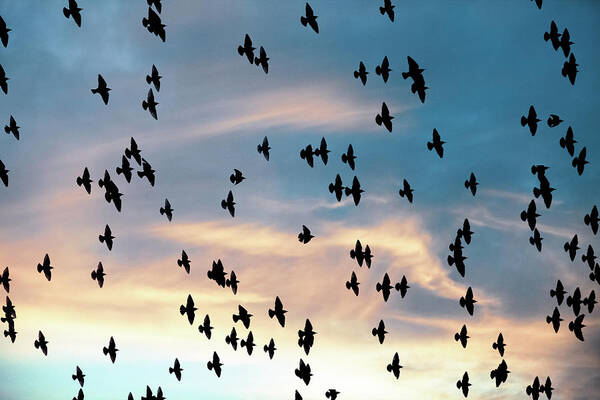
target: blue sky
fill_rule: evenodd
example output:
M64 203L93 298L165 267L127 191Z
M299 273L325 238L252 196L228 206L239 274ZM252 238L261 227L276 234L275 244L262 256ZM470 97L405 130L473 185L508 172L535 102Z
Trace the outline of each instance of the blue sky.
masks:
M580 344L566 328L573 312L562 306L563 324L557 336L544 321L555 305L548 292L560 278L570 293L578 285L586 296L594 286L579 256L572 264L561 246L576 233L583 249L598 242L582 219L598 201L596 156L600 56L598 52L600 3L589 1L546 1L541 11L529 1L396 2L395 23L378 14L379 2L311 2L321 28L318 35L299 24L305 2L231 1L204 5L192 0L164 1L162 15L168 37L164 44L140 25L147 12L146 2L82 1L82 29L62 16L63 0L40 3L28 1L0 5L0 13L11 30L8 48L0 48L0 61L10 79L8 96L0 95L0 123L14 116L21 128L21 140L0 136L0 158L10 171L10 187L0 189L0 265L8 265L14 278L10 296L17 308L17 344L0 341L0 397L9 399L68 398L77 394L69 375L79 363L89 378L85 398L125 398L130 390L139 397L147 384L164 387L167 398L280 398L292 397L296 388L307 398L320 397L332 386L346 399L405 397L453 398L460 395L453 384L468 369L473 380L472 396L483 398L520 398L535 376L551 375L559 397L592 399L591 382L598 379L600 341L598 311L586 317L585 342ZM86 165L96 182L106 168L112 176L132 135L158 174L155 188L135 177L131 184L115 178L124 195L122 214L105 202L95 182L90 197L74 181ZM274 336L282 354L269 362L259 347L251 358L222 347L238 303L256 310L259 346ZM541 254L529 245L530 230L518 217L531 198L538 179L530 173L531 164L545 164L555 197L549 211L538 200L539 229L544 239ZM306 388L292 375L301 353L293 337L308 316L323 340L307 358L315 368L315 381ZM580 71L574 87L560 74L564 57L542 39L552 20L569 30ZM199 339L197 331L180 320L177 310L188 294L205 297L201 312L216 320L213 342ZM464 218L469 218L476 234L466 249L467 276L463 279L445 262L449 245ZM217 257L239 274L242 289L236 297L206 280L205 271ZM365 190L359 208L347 201L338 204L326 188L338 173L347 185L356 174ZM501 360L490 348L500 330L509 344L506 360L512 373L507 384L495 389L488 374ZM247 32L271 57L268 76L235 52ZM577 152L585 144L590 162L580 177L571 166L571 157L557 144L569 125L574 129ZM385 304L373 288L387 270L394 281L406 275L412 287L404 300L394 296ZM140 107L149 87L144 79L154 63L162 76L157 122ZM422 105L400 73L407 70L407 55L420 63L429 89ZM359 270L347 254L356 239L371 245L376 256L372 270ZM325 136L331 150L328 166L317 160L312 170L298 154L308 144L316 145ZM278 294L290 311L290 328L279 330L265 314ZM41 280L34 268L48 252L57 266L52 284ZM535 138L518 122L533 104L542 120ZM108 107L89 92L101 73L112 89ZM468 285L480 302L473 318L456 303ZM203 366L215 349L225 361L225 374L220 381ZM123 351L114 367L99 352L113 334ZM373 122L384 100L395 118L392 134ZM100 259L108 270L107 286L99 292L88 273ZM400 381L391 380L384 368L398 350L405 366ZM446 142L443 160L425 148L435 127ZM118 238L110 254L95 239L108 222ZM451 339L465 322L473 333L472 347L463 350ZM369 334L380 318L390 327L390 337L382 347ZM31 345L40 328L52 343L46 360ZM343 286L354 269L365 291L356 299ZM191 257L193 273L184 277L174 263L184 248ZM180 384L165 372L176 356L183 362L184 379ZM386 85L373 71L386 55L393 71ZM218 206L231 189L237 204L235 220ZM294 239L304 223L317 237L304 248ZM339 158L351 142L358 156L353 172ZM170 225L157 211L167 196L176 212ZM415 189L413 205L397 195L404 178ZM266 134L272 146L269 163L254 150ZM462 184L473 170L481 184L474 198ZM370 73L365 87L351 75L362 60ZM228 178L234 167L242 170L247 180L233 188ZM551 112L565 121L552 130L544 123ZM279 381L271 386L267 372Z

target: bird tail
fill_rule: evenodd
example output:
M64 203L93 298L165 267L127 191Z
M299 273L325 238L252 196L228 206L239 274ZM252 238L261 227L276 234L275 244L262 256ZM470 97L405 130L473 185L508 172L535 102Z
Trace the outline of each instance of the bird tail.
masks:
M434 146L435 145L431 142L427 142L427 146L428 150L432 150Z
M521 124L524 128L525 125L527 125L527 118L524 116L522 116L521 119Z
M306 27L307 23L307 19L303 16L301 16L300 19L301 24Z
M269 317L272 318L274 317L275 313L275 311L271 309L269 309L268 312Z
M141 178L142 178L144 177L144 173L140 171L137 171L138 176Z

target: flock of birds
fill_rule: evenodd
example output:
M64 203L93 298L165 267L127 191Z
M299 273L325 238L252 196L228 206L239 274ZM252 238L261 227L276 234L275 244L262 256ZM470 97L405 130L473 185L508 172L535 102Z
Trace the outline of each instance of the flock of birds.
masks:
M597 303L594 290L585 298L577 286L569 296L559 279L554 289L550 290L550 297L556 298L557 306L545 319L557 333L563 320L558 307L565 303L575 315L567 327L583 342L584 310L592 313ZM127 183L131 183L134 166L138 166L137 176L155 186L156 172L142 154L133 136L115 171L117 176L122 175ZM569 32L566 28L560 34L553 20L549 32L544 33L544 41L550 41L555 50L562 49L564 56L569 58L563 65L562 73L573 85L578 71ZM448 265L456 268L461 277L466 277L464 247L470 245L473 234L469 220L465 219L449 246ZM251 356L256 343L250 327L252 315L240 304L237 313L232 315L233 324L240 323L248 332L245 339L240 339L235 324L224 340L235 352L240 346ZM144 27L164 42L166 38L165 25L161 21L162 0L148 0L148 15L141 20ZM345 186L338 173L328 190L339 201L350 196L357 207L364 191L355 175L351 186ZM238 54L268 74L270 61L262 45L256 57L251 37L246 33L243 44L237 47ZM407 72L402 72L403 79L412 78L411 91L424 103L427 89L422 68L409 55ZM553 190L546 174L549 167L542 165L533 165L531 171L539 180L539 187L532 188L535 199L541 197L547 210L551 207ZM221 260L216 260L206 276L222 288L228 287L236 295L239 282L234 271L227 273ZM492 346L503 360L489 373L497 388L507 380L509 372L504 356L507 343L500 332ZM587 163L585 145L575 157L573 129L569 127L558 143L573 157L572 165L581 176ZM543 238L536 226L539 215L533 198L520 216L533 233L528 242L541 252ZM123 195L107 169L102 178L98 179L98 187L104 190L104 199L121 212ZM375 288L386 303L395 289L403 299L410 288L406 276L394 284L386 272ZM300 156L312 169L317 157L327 166L330 151L324 136L318 146L308 145L300 151ZM16 310L8 295L1 320L8 325L3 335L15 343L17 333L15 329ZM303 329L298 330L298 345L308 356L315 343L315 331L308 317ZM370 269L374 256L369 245L364 246L358 239L350 253L350 258ZM542 385L538 376L524 391L535 400L544 394L550 399L554 390L549 376ZM600 285L600 268L593 248L590 244L581 258L591 269L589 278ZM285 328L287 313L280 298L276 297L273 308L266 313L281 326ZM82 10L75 0L70 0L62 12L67 19L72 18L79 28L82 23ZM318 17L307 2L304 16L300 17L301 25L319 33ZM197 309L190 293L179 309L190 325L194 324ZM521 125L528 128L532 136L536 134L539 121L535 108L531 106L527 115L521 116ZM470 285L458 303L471 317L474 313L476 301L473 290ZM392 132L392 117L385 101L375 119L376 124ZM428 151L434 150L441 159L444 155L444 143L437 129L433 129L432 139L426 143ZM108 105L111 91L102 75L98 73L98 84L91 92L100 96L104 104ZM310 365L301 358L294 374L308 386L313 376ZM596 206L585 216L584 222L596 236L600 220L598 210ZM36 268L50 283L54 269L47 253ZM75 183L91 195L93 181L87 166ZM153 90L151 86L142 105L154 119L158 119ZM375 72L386 83L392 71L387 55L376 67ZM116 238L107 223L98 240L111 251ZM216 351L206 365L218 377L222 375L224 365ZM398 380L403 367L396 351L386 369ZM355 170L357 156L351 143L341 158L342 162ZM159 93L161 75L154 64L146 80ZM83 400L84 373L78 365L72 377L81 387L74 400ZM108 345L101 350L115 364L118 349L114 338L110 337ZM387 333L385 323L382 318L371 334L383 345ZM49 343L40 329L33 346L47 356ZM235 218L234 194L230 190L220 206ZM100 261L90 276L102 289L106 274ZM467 398L471 384L466 370L455 385ZM578 238L576 234L564 247L571 261L575 260L578 248ZM398 194L412 204L414 190L405 178ZM468 347L468 327L464 324L453 338L464 348ZM198 328L199 333L212 339L210 315L206 314ZM369 73L361 60L353 76L366 86ZM385 0L379 11L393 22L395 15L392 0ZM20 128L11 115L4 131L19 140ZM358 297L360 292L357 274L353 271L345 286ZM165 400L161 387L155 392L148 386L142 400ZM0 15L0 40L5 48L8 44L10 30ZM267 136L257 147L257 151L269 162L271 148ZM479 183L472 172L463 185L475 197ZM168 370L179 382L182 378L183 369L177 357ZM176 264L190 274L191 261L184 249ZM158 211L171 222L174 210L167 198ZM304 224L297 240L306 245L315 237ZM0 283L9 294L11 280L8 266L0 276ZM0 64L0 89L7 95L9 78ZM229 178L233 186L242 183L246 177L236 168ZM276 350L274 338L262 347L271 360ZM551 114L546 123L551 128L555 128L563 122L558 115ZM8 171L0 160L0 179L8 187ZM335 388L325 391L326 398L335 400L340 393ZM295 400L303 399L296 389ZM542 1L536 0L536 5L541 9ZM129 393L128 399L133 400L133 394Z

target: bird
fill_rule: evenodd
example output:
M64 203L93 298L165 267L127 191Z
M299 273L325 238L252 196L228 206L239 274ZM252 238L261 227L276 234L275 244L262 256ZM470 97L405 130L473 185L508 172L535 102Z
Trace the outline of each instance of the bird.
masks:
M563 121L559 116L555 114L551 114L547 121L548 126L551 128L558 126Z
M225 282L227 287L231 287L233 294L235 295L237 294L238 286L239 281L236 276L235 271L231 270L230 277Z
M188 273L189 275L191 266L190 264L191 260L189 259L187 254L184 249L182 252L181 259L179 259L178 258L177 263L179 267L183 267L187 274Z
M173 367L169 367L169 374L175 374L176 379L179 381L181 380L181 373L183 370L180 365L178 358L175 358L174 364Z
M574 145L578 141L574 140L573 131L571 126L569 126L566 133L564 137L559 138L559 143L560 147L566 149L570 156L574 155L575 148L574 150Z
M319 16L314 15L313 9L311 7L308 3L306 3L305 8L305 16L301 16L300 19L301 24L306 28L307 24L318 34L319 33L319 29L318 24L316 20Z
M231 216L232 217L236 216L235 215L235 204L233 196L231 189L228 194L226 199L221 200L221 205L222 209L227 210Z
M241 171L237 169L234 169L234 173L230 175L230 181L235 185L237 185L242 182L246 178L243 176Z
M550 297L556 297L559 307L562 303L564 299L564 295L567 293L564 289L564 287L561 281L557 279L556 287L555 289L551 289L550 292Z
M528 126L529 129L532 136L535 136L537 129L538 122L541 121L537 118L537 114L535 109L533 105L531 105L529 109L527 117L523 115L522 117L521 115L521 124L523 127Z
M227 335L225 339L226 343L231 345L235 352L237 349L237 344L238 340L237 333L235 329L235 327L232 327L231 333L228 335Z
M38 333L38 339L34 341L34 346L36 349L40 349L45 356L47 356L48 351L47 344L50 342L46 341L46 340L44 335L41 330Z
M378 338L379 344L383 344L385 337L385 336L388 332L385 329L385 325L383 320L380 320L380 321L377 327L372 329L372 335Z
M545 32L543 37L546 42L550 40L553 47L555 51L559 49L561 45L560 44L560 38L561 34L558 31L557 25L556 25L555 21L551 21L550 28L550 32Z
M313 330L313 327L308 317L305 322L304 330L298 330L298 338L299 336L298 343L299 347L303 348L304 352L308 355L310 350L314 344L315 335L318 333Z
M467 340L470 338L467 334L467 328L464 324L460 331L460 333L455 333L454 338L456 342L460 341L461 344L463 348L466 348L467 344Z
M212 333L211 332L213 328L210 324L210 318L208 314L206 314L202 324L198 326L198 329L201 334L205 334L205 335L210 341Z
M221 287L225 288L226 284L225 276L228 274L224 271L224 267L220 258L217 262L213 261L211 269L207 273L208 278L215 281Z
M220 359L217 353L213 351L213 356L212 361L207 362L207 368L210 370L214 370L215 374L219 377L220 377L222 372L222 368L220 368L224 365L220 362Z
M99 239L100 243L106 243L106 245L109 251L111 251L113 246L113 242L114 236L112 236L112 232L108 224L105 227L104 234L99 235Z
M333 194L334 192L336 198L338 202L341 201L343 193L344 193L344 187L341 178L339 174L337 174L334 183L330 183L328 187L329 192Z
M361 198L361 194L365 191L361 189L361 185L356 176L354 176L353 180L352 187L348 187L346 186L344 190L347 197L351 195L352 195L355 206L358 206L359 203Z
M142 171L137 171L138 178L139 176L142 180L145 176L153 188L155 181L155 171L151 166L146 159L142 158Z
M388 56L384 56L381 65L376 66L376 67L375 71L376 75L381 76L385 84L387 81L389 77L389 72L393 71L389 67L389 61L387 57Z
M469 221L466 217L463 222L463 226L457 230L457 237L465 238L465 242L468 246L470 244L472 236L475 233L470 230L470 223Z
M455 238L454 243L449 244L449 250L453 252L453 255L448 255L447 261L450 266L455 265L459 273L463 278L465 275L465 271L466 265L465 267L464 261L468 257L463 256L462 249L463 247L461 241L461 237L457 235Z
M357 279L355 272L353 271L350 279L351 280L346 282L346 287L348 290L352 290L357 297L359 294L359 286L360 284Z
M180 313L182 316L185 315L187 316L188 322L192 325L194 321L195 317L195 312L197 309L195 306L192 296L189 294L186 301L186 305L180 305Z
M477 182L476 178L473 172L471 172L469 179L465 181L464 185L466 189L470 190L473 196L475 196L479 182Z
M504 339L502 333L499 333L497 340L492 344L492 348L495 350L497 349L501 357L505 356L504 355L505 347L508 346L504 343Z
M238 306L238 314L233 314L232 317L234 323L241 321L243 325L246 329L248 329L250 325L252 314L248 313L248 312L243 306L239 305Z
M11 321L13 320L8 320L8 326L9 326L8 330L4 330L4 335L5 337L9 337L12 343L14 343L16 339L17 331L15 331L14 326L14 322Z
M11 29L7 27L6 23L2 17L0 15L0 40L5 48L7 47L8 43L9 36L8 34L11 30Z
M573 321L569 322L569 330L574 333L577 338L578 339L583 342L584 340L582 329L586 326L583 323L585 315L581 314Z
M7 293L11 292L10 291L10 281L11 283L10 275L8 267L5 267L5 268L3 272L0 276L0 285L2 285Z
M409 184L405 178L403 181L403 188L399 190L399 193L400 197L406 197L409 203L413 203L413 194L412 194L414 191Z
M563 67L561 73L563 77L567 77L572 85L576 84L575 83L577 74L580 71L576 68L580 65L576 63L576 59L573 53L570 54L569 60L564 62Z
M536 205L534 200L531 200L528 206L527 210L523 210L520 215L521 220L528 223L528 225L531 231L535 231L534 230L536 226L537 218L541 215L536 213Z
M383 297L383 298L386 303L388 299L390 294L393 287L390 280L388 273L386 271L383 278L381 283L377 283L376 286L376 290L377 292L381 292Z
M581 304L583 303L582 298L581 291L579 287L577 287L574 291L572 295L567 297L566 303L568 307L572 308L573 311L575 316L579 316L581 308Z
M93 89L91 89L92 94L99 94L101 97L105 105L107 105L109 100L109 93L112 89L108 87L106 82L102 76L102 75L98 74L98 84L97 88Z
M403 298L404 298L407 292L407 290L411 287L409 286L408 286L406 277L403 274L403 276L400 283L396 283L394 287L396 291L399 291L402 299Z
M392 131L392 120L394 117L390 115L389 109L388 108L385 102L383 102L382 105L382 109L381 114L377 114L375 120L376 124L380 126L383 124L386 129L391 133Z
M381 15L387 14L391 22L394 22L394 18L395 14L393 8L394 10L395 6L391 4L391 0L384 0L384 6L379 8Z
M326 393L325 394L326 398L330 399L331 400L336 400L338 395L340 392L334 389L328 389Z
M248 334L247 339L242 339L240 342L240 346L246 348L248 355L251 355L253 351L253 347L255 347L256 346L254 342L253 333L250 331Z
M420 75L424 72L424 69L420 68L417 62L409 56L407 56L407 60L409 69L410 70L406 72L402 72L402 76L405 80L410 77L414 80Z
M0 160L0 179L7 188L9 180L8 177L8 172L10 172L10 170L6 169L6 167L4 163Z
M469 388L472 385L469 383L469 379L468 372L465 372L461 380L457 381L456 385L459 390L462 390L462 392L465 398L468 396Z
M159 103L155 101L154 95L151 87L148 92L146 100L142 100L142 106L143 110L148 110L151 116L156 120L158 120L156 107Z
M9 124L4 126L4 130L6 134L10 134L12 133L14 137L15 137L18 141L20 137L20 133L19 131L20 127L17 124L13 116L11 115L10 117Z
M368 72L366 71L366 67L362 61L360 61L358 70L355 70L353 74L355 79L360 79L360 80L364 87L365 84L366 86Z
M496 387L499 387L501 383L507 382L506 381L510 372L506 363L504 359L502 361L494 371L493 369L490 373L490 377L491 379L495 379Z
M128 183L132 182L131 181L132 174L133 168L131 167L129 162L125 155L123 155L122 158L120 167L116 167L116 171L117 175L123 175Z
M264 46L261 46L259 52L259 57L255 57L254 62L256 66L261 66L265 74L268 74L269 66L269 56L268 58L266 52L263 47Z
M327 165L328 159L328 153L331 151L328 148L327 143L324 137L322 137L320 144L318 148L316 148L314 153L316 157L320 157L324 165Z
M567 28L565 28L560 38L559 46L563 51L564 57L568 57L571 51L571 45L575 43L570 41L570 34Z
M7 81L11 79L7 77L4 69L0 63L0 88L6 95L8 92L8 86Z
M586 226L590 226L591 229L594 235L596 235L598 231L598 228L600 220L599 213L597 208L595 204L590 213L585 215L584 218L584 223Z
M541 252L542 248L542 242L543 238L540 234L537 228L535 228L533 234L529 239L530 244L536 247L539 252Z
M578 243L578 237L576 233L571 240L564 243L564 251L567 252L572 262L575 259L577 250L579 250Z
M346 153L343 153L341 157L343 163L347 163L349 167L353 170L355 169L355 161L354 161L357 157L355 156L354 151L352 144L349 144Z
M81 13L80 13L83 9L78 7L77 1L73 0L69 0L68 8L64 7L63 9L63 13L66 18L72 17L78 27L81 27Z
M79 366L76 366L76 372L73 376L72 374L72 379L78 381L78 382L82 388L84 385L84 380L85 376Z
M301 243L306 244L311 241L312 238L314 238L314 235L312 235L310 229L304 225L302 225L302 230L303 231L298 234L298 239Z
M562 320L562 318L560 318L560 312L558 311L558 307L554 307L554 312L552 312L552 316L547 315L546 318L546 323L550 324L551 322L553 329L554 327L554 332L558 333L558 329L560 328L560 323Z
M427 147L430 152L433 149L435 149L437 153L440 158L443 158L444 152L443 144L447 143L446 142L441 140L440 136L437 130L434 127L433 131L433 135L432 142L427 141Z
M51 281L51 271L53 268L50 264L50 259L48 254L47 253L44 257L42 265L38 263L37 268L38 273L44 272L45 278L49 281Z
M131 141L130 148L126 148L125 151L125 155L129 160L133 157L137 164L141 166L142 163L141 152L136 142L133 137L131 137Z
M146 80L147 84L153 84L157 92L161 91L160 90L160 80L163 76L160 76L158 71L155 65L153 64L152 66L151 75L146 75Z
M399 364L399 356L397 352L393 355L393 359L391 363L387 365L386 369L388 370L386 371L393 373L396 379L399 379L400 373L400 369L404 367L403 366Z
M164 43L166 40L166 33L165 29L166 25L162 23L160 16L154 12L150 6L148 9L148 16L142 19L142 24L148 31L156 36L160 37L160 38Z
M91 272L91 276L92 280L96 280L100 288L102 288L104 283L104 277L105 275L103 266L101 262L99 262L96 269Z
M172 220L172 213L174 210L171 206L171 205L168 199L165 198L164 206L162 207L160 207L159 211L161 215L166 215L167 218L169 222L170 221Z
M304 149L301 149L300 154L300 158L306 160L307 164L312 168L314 167L314 157L313 159L314 152L312 148L312 145L308 144Z
M239 55L242 56L246 55L247 58L249 63L252 64L254 63L254 52L255 48L252 45L252 41L248 34L246 34L244 39L244 43L243 46L239 45L237 50Z
M109 345L107 349L107 347L103 347L103 354L105 355L109 355L111 361L114 365L114 363L116 359L116 354L120 350L116 348L115 342L113 337L111 336L109 341Z
M474 304L478 302L473 298L473 294L472 289L471 287L468 287L466 294L466 295L461 297L459 301L460 306L464 308L466 308L467 312L472 316L474 311Z
M161 0L146 0L149 7L150 6L154 5L159 14L160 12L161 14L162 7Z
M588 264L589 268L593 270L597 256L595 254L593 247L589 244L586 252L587 253L582 255L582 260L583 262Z
M91 195L91 183L93 182L90 178L90 174L88 169L86 166L81 177L77 177L76 182L76 183L79 187L83 186L87 193Z
M263 140L262 144L257 145L257 150L259 154L263 154L264 158L268 161L269 161L271 147L269 147L269 143L266 135Z
M299 366L295 371L295 375L299 378L307 385L310 383L311 377L312 375L310 365L311 364L305 363L301 358L299 362Z
M275 346L274 340L272 337L268 345L264 345L263 348L264 352L268 354L269 355L269 359L272 359L274 355L274 352L277 350Z
M271 319L275 316L277 320L281 327L285 327L285 322L286 318L285 315L287 312L287 310L283 309L283 305L279 297L277 296L275 300L275 302L274 309L269 309L268 311L268 315Z
M588 312L590 315L593 311L596 303L597 304L598 303L595 298L595 292L593 289L588 296L589 297L584 298L582 304L588 308Z
M578 156L574 157L572 161L572 165L577 171L579 175L582 175L585 165L589 163L586 159L586 147L583 147L580 152Z

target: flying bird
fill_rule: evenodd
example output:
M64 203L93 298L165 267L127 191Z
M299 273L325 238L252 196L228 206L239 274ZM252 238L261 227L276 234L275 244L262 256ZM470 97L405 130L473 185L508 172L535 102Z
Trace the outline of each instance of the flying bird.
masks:
M47 356L48 349L47 347L48 341L46 341L45 337L41 330L38 333L38 339L34 341L34 346L36 349L40 349L45 356Z
M303 231L298 234L298 239L301 243L306 244L313 238L314 238L314 235L312 235L310 229L304 225L302 225L302 230Z
M148 110L152 117L156 120L158 120L156 107L159 103L155 101L154 95L151 87L148 92L146 100L142 100L142 106L143 110Z
M564 251L568 253L569 257L573 262L575 258L577 250L579 250L578 243L578 237L576 233L571 240L564 243Z
M76 182L76 183L79 187L83 186L87 193L91 195L91 183L93 182L90 178L90 174L88 169L86 166L81 177L77 177Z
M360 283L358 282L357 277L354 271L353 271L350 279L351 280L346 282L346 287L348 290L352 290L357 297L359 294L359 287Z
M202 334L204 334L210 341L212 334L211 332L213 328L214 329L210 324L210 318L208 314L206 314L202 324L198 326L198 331Z
M235 271L231 270L230 277L225 282L227 287L231 287L233 294L235 295L237 294L238 286L239 281L236 276Z
M391 363L387 365L386 369L388 370L386 371L393 373L396 379L399 379L400 373L400 369L404 367L403 366L399 364L399 356L397 352L393 355L393 359Z
M239 339L238 339L236 330L235 329L233 326L230 334L226 336L225 341L226 343L231 345L235 352L237 349L237 343Z
M269 355L269 359L272 359L276 350L277 350L275 346L274 340L272 337L268 345L264 345L263 349L265 353L266 353Z
M269 66L269 56L268 58L266 52L263 47L261 45L259 53L259 57L255 57L254 62L256 66L261 66L265 74L268 74Z
M165 199L164 206L162 207L160 207L159 211L161 215L166 215L166 216L169 222L170 221L172 220L172 213L174 210L171 206L170 201L169 203L168 199Z
M564 57L568 57L571 51L571 45L575 43L570 41L570 34L567 28L565 28L560 38L560 42L559 43L560 47L563 51Z
M471 231L470 223L469 221L466 217L463 222L463 226L457 230L457 237L465 238L465 242L468 246L470 244L472 236L475 233Z
M226 210L230 213L231 217L235 217L235 204L233 196L231 189L228 194L226 199L221 200L221 205L222 209Z
M116 348L115 342L113 337L111 335L109 342L109 346L107 347L103 347L103 354L105 355L109 355L110 358L112 363L114 364L116 357L116 353L120 350Z
M353 161L357 158L354 154L354 152L352 144L349 144L348 147L347 152L342 154L341 158L343 163L347 163L349 167L353 170L355 169L355 161Z
M235 185L237 185L242 182L246 178L243 176L241 171L237 169L234 169L234 173L230 175L230 181Z
M176 260L179 267L183 267L185 271L186 271L189 275L191 266L190 264L191 260L188 257L187 253L183 249L182 252L181 259Z
M372 336L377 337L380 344L383 344L385 337L385 335L388 333L385 329L385 325L383 320L380 320L380 321L377 327L372 329Z
M108 224L105 227L104 234L99 235L99 239L100 243L106 243L106 245L109 251L113 250L112 249L114 236L112 236L112 232Z
M313 9L311 7L308 3L306 3L305 10L305 16L301 16L300 19L301 24L306 28L307 24L318 34L319 33L319 29L318 24L316 20L319 16L314 15Z
M327 143L324 137L322 137L320 144L318 148L316 148L314 153L316 157L320 157L324 165L327 165L328 159L328 153L330 153L330 149L329 151L328 148Z
M48 254L46 254L43 260L43 263L41 264L38 263L37 268L38 273L39 273L43 272L47 280L50 281L51 279L51 271L53 268L50 264L50 259Z
M368 72L366 71L366 67L362 61L360 61L358 70L355 70L353 74L355 79L360 79L361 83L362 81L363 86L366 85Z
M567 293L564 289L564 287L561 281L557 279L556 287L555 289L551 289L550 292L550 297L556 297L557 302L559 306L561 305L564 299L564 295Z
M72 379L78 381L78 382L82 388L84 385L84 380L85 376L79 366L76 366L76 372L73 376L72 374Z
M559 49L561 45L560 44L560 38L561 34L558 31L557 25L556 25L555 21L551 21L550 28L550 32L544 32L544 40L547 42L549 39L555 51Z
M268 311L268 315L271 319L275 316L281 327L285 327L285 314L288 311L283 309L283 305L279 297L277 296L275 300L275 304L274 309L269 309Z
M18 141L20 137L20 133L19 131L20 127L17 124L13 116L11 114L10 118L9 125L5 125L4 130L6 134L10 134L12 133L14 137L15 137Z
M459 301L460 306L464 308L466 308L467 312L472 316L474 311L474 305L478 302L474 299L473 294L472 287L468 287L466 294L466 295L461 297Z
M220 359L217 353L213 351L213 356L212 361L207 362L207 368L210 370L214 370L215 374L219 377L220 377L222 372L222 368L220 368L224 365L220 362Z
M582 175L585 165L589 163L586 159L586 147L583 147L580 152L579 155L572 159L572 166L576 169L579 175Z
M12 30L8 28L3 18L0 15L0 40L5 48L7 47L9 37L8 33Z
M141 166L142 163L141 152L136 142L133 137L131 137L131 141L130 148L126 148L125 151L125 155L129 160L133 157L136 162Z
M0 88L6 95L8 92L8 86L7 81L11 79L7 77L4 69L0 63Z
M563 77L567 77L572 85L576 84L575 83L576 78L577 74L580 71L576 68L580 65L576 63L576 61L575 57L573 53L570 54L569 60L564 62L563 67L561 71L561 73Z
M548 126L551 128L558 126L559 124L563 122L563 121L559 116L555 114L551 114L547 121Z
M462 390L462 392L465 398L467 397L469 392L469 387L472 385L469 383L469 379L468 372L465 372L461 380L457 381L456 385L459 390Z
M246 329L248 329L250 325L252 314L248 313L248 312L243 306L239 305L238 306L238 314L233 314L232 317L234 323L241 321L243 325Z
M176 379L179 381L181 380L181 373L183 370L180 365L180 363L178 359L176 357L174 363L173 367L169 367L169 374L175 374Z
M386 129L390 132L392 132L392 120L394 117L390 115L390 114L389 110L385 102L383 102L382 105L382 109L381 114L377 114L375 120L376 124L380 126L383 124Z
M395 13L393 9L396 7L392 5L391 0L384 0L384 6L379 8L381 15L387 14L391 22L394 22Z
M69 0L68 8L64 7L63 9L63 13L66 18L72 17L78 27L81 27L81 13L80 13L83 9L78 7L77 1L73 0Z
M443 146L446 142L441 140L440 136L437 130L434 127L433 132L432 142L427 141L427 147L430 152L434 148L440 158L443 158L444 151Z
M160 80L163 76L160 76L158 71L154 64L152 66L151 75L146 75L146 80L147 84L153 84L157 92L161 91L160 90Z
M0 159L0 179L7 188L9 180L8 177L8 172L10 172L10 170L7 170L5 165Z
M523 115L522 117L521 115L521 124L523 127L528 126L529 129L532 136L535 136L537 130L537 126L540 119L537 118L537 114L533 105L531 105L529 109L527 117Z
M586 326L583 323L585 315L581 314L573 321L569 322L569 330L574 333L577 338L578 339L583 342L584 340L582 329Z
M507 346L504 341L504 339L502 333L499 333L497 340L492 345L493 350L497 350L502 358L504 355L505 347Z
M591 229L594 235L596 235L598 231L598 228L600 220L599 213L597 208L595 204L590 213L585 215L584 218L584 223L586 226L590 226Z
M91 276L92 280L96 280L100 288L102 288L104 283L104 277L105 275L103 266L101 262L99 262L96 269L91 272Z
M329 192L331 193L335 193L335 196L338 202L341 201L343 193L344 193L344 187L341 178L339 174L337 174L334 183L330 183L328 187Z
M142 25L151 33L159 37L164 43L166 40L166 33L165 29L166 25L162 23L160 16L150 7L148 9L148 15L142 19Z
M155 171L147 161L146 159L142 158L142 171L137 171L138 178L139 176L142 180L145 176L153 188L155 181Z
M311 369L309 364L304 362L301 358L299 362L299 367L294 371L296 376L299 378L307 385L310 383L311 377L312 376Z
M355 206L358 206L359 203L361 198L361 194L365 191L361 189L361 185L356 176L354 176L353 180L352 187L345 187L345 194L347 197L351 195L352 195Z
M466 189L470 190L473 196L475 196L479 182L477 182L476 178L473 172L471 172L469 179L465 181L464 185Z
M578 142L574 139L573 131L571 127L572 126L569 126L565 135L565 136L560 138L559 140L559 144L561 148L566 149L570 156L573 156L575 151L574 146L574 144Z
M523 210L520 215L521 220L528 223L528 225L531 231L535 231L534 230L536 226L537 218L541 215L536 213L536 205L534 200L531 200L528 206L527 210Z
M470 338L467 334L467 329L466 325L463 325L460 331L460 333L455 333L454 338L456 342L460 341L461 344L463 348L466 348L467 344L467 340Z
M300 154L300 158L306 160L307 164L312 168L314 167L314 157L313 159L314 152L312 148L312 145L308 144L304 149L301 149Z
M414 191L409 184L405 178L403 181L403 188L399 190L399 193L400 197L406 197L409 203L413 203L413 193Z
M330 399L331 400L336 400L338 395L340 394L340 392L334 389L328 389L326 393L325 394L326 398Z
M123 155L122 158L120 167L116 167L116 171L117 175L123 175L128 183L132 182L131 181L132 174L133 168L131 167L129 162L125 155Z
M107 105L109 100L109 91L111 91L111 88L107 87L107 84L102 75L98 74L98 84L97 88L90 90L94 94L99 94L101 97L105 105Z
M542 248L542 242L543 238L540 234L537 228L535 228L533 234L529 239L530 244L536 247L539 252L541 252Z
M186 301L186 305L180 305L180 312L181 316L186 315L188 320L191 326L193 324L195 317L195 312L197 309L195 306L192 296L189 294Z
M242 56L246 55L247 58L249 63L252 64L254 63L254 52L255 48L252 45L252 41L248 34L246 34L245 37L243 46L239 45L237 50L239 55Z
M400 283L396 283L394 287L396 291L399 291L401 296L401 298L404 298L406 296L407 292L407 291L410 287L408 285L406 277L403 274L403 276Z
M303 348L304 352L308 355L310 350L314 344L315 335L318 333L313 330L313 326L308 318L306 318L304 330L298 330L298 338L299 336L298 343L299 347Z
M388 56L384 56L381 65L376 66L376 67L375 71L376 75L381 76L385 84L387 81L389 77L389 72L393 71L389 67L389 61L387 57Z
M264 158L268 161L269 161L270 154L269 150L270 152L271 147L269 147L268 137L267 139L266 135L263 140L262 144L257 145L257 150L259 154L263 154Z
M251 355L253 351L253 347L257 346L254 342L253 333L250 331L248 334L247 339L243 339L239 342L241 347L245 347L249 356Z
M10 291L10 281L11 283L10 275L8 267L5 267L5 268L3 272L0 276L0 285L2 285L7 293L11 292Z

